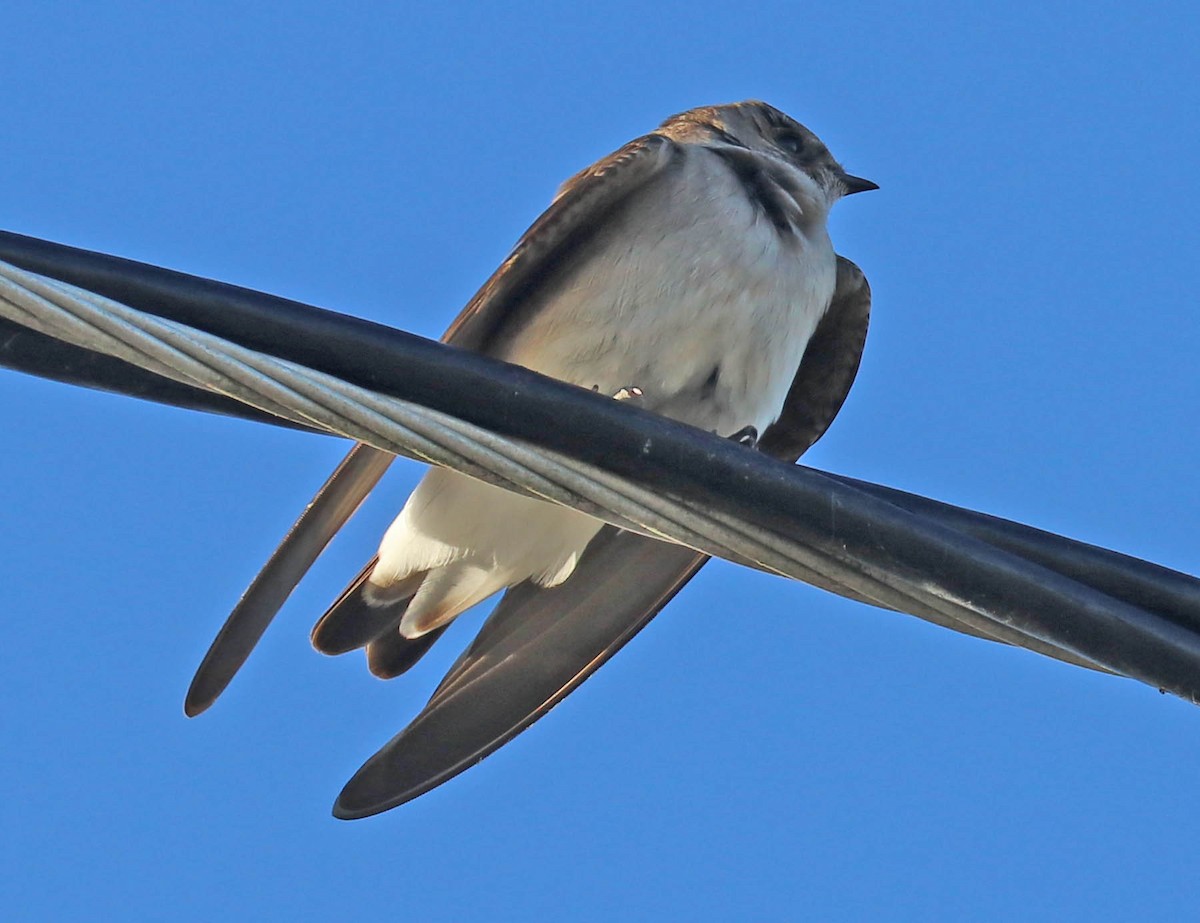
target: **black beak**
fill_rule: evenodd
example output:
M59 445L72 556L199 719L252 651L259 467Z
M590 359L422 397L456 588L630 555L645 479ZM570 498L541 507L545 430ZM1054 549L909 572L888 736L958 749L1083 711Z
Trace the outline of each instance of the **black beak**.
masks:
M846 195L880 189L877 184L867 179L843 173L841 176L841 181L844 187Z

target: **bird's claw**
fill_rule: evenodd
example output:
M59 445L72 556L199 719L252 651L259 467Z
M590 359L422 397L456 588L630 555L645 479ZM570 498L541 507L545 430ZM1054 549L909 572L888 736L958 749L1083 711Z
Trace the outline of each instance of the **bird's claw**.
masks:
M756 426L748 425L731 434L728 439L748 448L756 448L759 436Z

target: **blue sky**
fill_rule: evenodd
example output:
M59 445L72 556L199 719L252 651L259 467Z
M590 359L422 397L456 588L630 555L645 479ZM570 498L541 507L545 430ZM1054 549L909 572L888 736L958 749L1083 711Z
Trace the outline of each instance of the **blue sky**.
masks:
M328 816L340 784L420 707L471 628L464 624L415 672L388 685L369 678L358 657L327 659L310 651L307 628L367 556L421 469L404 464L317 566L229 693L203 718L184 720L180 705L191 674L224 615L343 449L338 443L0 373L0 572L7 636L0 650L0 723L4 730L0 911L14 918L327 919L356 914L431 920L554 918L1091 919L1177 916L1200 899L1192 856L1200 823L1200 710L1151 689L982 642L726 564L712 564L647 631L543 722L470 772L398 811L347 825ZM813 128L852 171L883 188L840 204L832 220L835 245L867 270L876 298L864 368L844 413L808 462L1029 523L1198 574L1200 342L1197 296L1200 13L1190 4L1051 4L991 11L957 4L613 4L568 11L531 7L279 6L32 3L3 11L0 227L235 282L436 336L568 175L679 109L749 97L765 98Z

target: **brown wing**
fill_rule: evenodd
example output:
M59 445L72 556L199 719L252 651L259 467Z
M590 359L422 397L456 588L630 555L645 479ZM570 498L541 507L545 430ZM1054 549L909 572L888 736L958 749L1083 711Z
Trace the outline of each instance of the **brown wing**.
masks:
M578 686L642 629L701 568L708 557L689 549L606 527L590 544L570 580L549 590L527 582L509 590L419 715L356 773L340 794L333 811L340 818L358 818L386 810L418 796L478 762L533 723ZM839 258L837 287L831 305L810 340L778 422L767 429L758 446L792 462L823 435L843 405L859 367L869 319L870 291L862 272L852 262ZM370 662L387 662L390 653L401 663L407 642L396 632L388 632L369 644Z
M867 336L871 303L870 288L863 273L856 264L840 256L837 260L837 283L831 305L811 337L779 418L763 433L758 449L779 458L795 461L824 434L842 407L858 371Z
M636 139L568 180L551 205L520 238L512 252L453 321L442 340L465 349L487 353L498 331L519 320L523 307L539 300L527 297L553 274L571 262L573 255L590 240L609 217L680 158L680 146L664 136L653 134Z
M185 698L184 711L190 717L200 714L216 700L248 657L280 608L319 555L362 503L389 466L394 457L358 443L333 472L246 591L212 643L193 679Z
M497 332L519 320L528 295L557 269L565 266L610 215L677 159L679 146L663 136L652 134L635 140L568 180L551 205L519 240L513 251L456 318L442 338L445 343L486 353ZM231 681L300 579L381 478L393 456L360 444L355 446L318 492L227 619L197 671L185 700L185 713L192 717L210 706ZM365 610L359 591L366 575L360 574L315 626L312 639L318 650L339 653L346 632L366 633L379 622L399 621L405 602L389 613L372 612L369 620L359 625ZM431 643L431 638L400 652L392 650L372 668L386 673L412 664Z

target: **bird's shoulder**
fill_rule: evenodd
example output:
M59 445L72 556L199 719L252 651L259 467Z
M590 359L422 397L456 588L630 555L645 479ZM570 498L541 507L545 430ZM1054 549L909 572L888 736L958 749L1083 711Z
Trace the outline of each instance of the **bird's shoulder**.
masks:
M442 337L445 343L485 353L501 331L513 321L520 306L534 303L536 288L547 280L555 268L566 264L599 230L611 214L649 186L680 168L685 146L663 134L653 133L637 138L564 181L552 203L520 238L512 251L461 312Z

